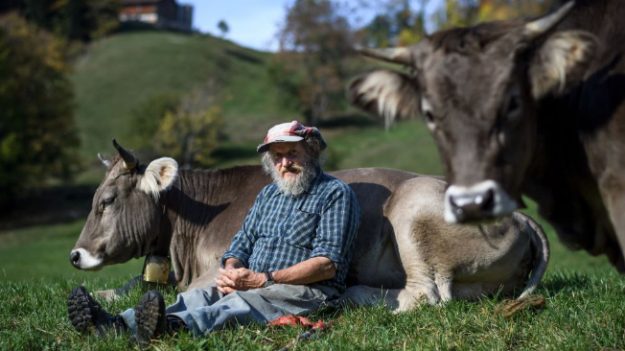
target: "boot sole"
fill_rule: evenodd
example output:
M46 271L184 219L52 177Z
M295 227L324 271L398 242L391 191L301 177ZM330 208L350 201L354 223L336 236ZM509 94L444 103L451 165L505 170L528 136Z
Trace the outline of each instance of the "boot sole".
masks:
M79 332L83 334L89 333L95 330L94 317L92 313L92 309L96 308L88 293L85 288L81 286L73 289L68 298L67 304L69 319L74 328Z
M164 301L161 295L153 291L150 291L143 296L138 304L135 308L135 317L137 328L137 341L140 345L144 346L150 343L150 340L156 337L164 332L166 323L165 314L165 308Z

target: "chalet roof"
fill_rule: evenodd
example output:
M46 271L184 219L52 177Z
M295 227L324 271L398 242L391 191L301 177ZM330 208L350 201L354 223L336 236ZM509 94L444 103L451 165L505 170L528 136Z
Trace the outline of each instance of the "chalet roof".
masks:
M121 4L122 6L129 5L133 5L152 4L157 4L163 1L164 0L121 0Z

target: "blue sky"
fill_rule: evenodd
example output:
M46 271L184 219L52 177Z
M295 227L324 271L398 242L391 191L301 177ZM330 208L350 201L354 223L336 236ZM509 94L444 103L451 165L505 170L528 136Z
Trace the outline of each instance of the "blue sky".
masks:
M203 32L217 35L221 34L217 27L217 23L222 19L230 26L226 38L244 46L265 51L275 51L278 45L275 35L285 16L285 11L287 4L291 4L295 0L178 0L179 3L193 4L194 8L193 26ZM429 13L439 4L441 0L430 0L427 7ZM366 17L368 11L359 14Z
M185 3L194 5L194 13L193 26L204 32L220 36L220 32L217 28L217 24L222 18L230 26L226 38L244 46L260 50L276 50L278 41L274 38L280 23L284 18L286 4L291 1L279 0L178 0L179 3Z

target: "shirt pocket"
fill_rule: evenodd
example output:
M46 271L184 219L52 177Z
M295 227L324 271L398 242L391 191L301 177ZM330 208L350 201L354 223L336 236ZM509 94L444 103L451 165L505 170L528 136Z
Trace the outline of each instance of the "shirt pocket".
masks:
M286 237L291 245L312 249L312 242L316 234L316 232L320 219L320 214L321 210L318 201L310 201L315 199L309 198L296 208L292 216Z

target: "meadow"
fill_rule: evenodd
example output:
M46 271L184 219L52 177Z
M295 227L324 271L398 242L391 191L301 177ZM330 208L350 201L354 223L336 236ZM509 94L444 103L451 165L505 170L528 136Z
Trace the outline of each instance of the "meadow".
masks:
M603 257L592 257L585 253L570 251L562 246L549 226L542 222L550 239L552 254L548 270L537 292L546 298L546 307L539 310L526 310L508 319L496 313L496 307L503 300L497 296L484 298L479 301L454 301L444 306L424 306L413 311L394 315L381 306L322 311L312 318L333 322L331 327L310 340L297 343L296 350L387 350L391 349L434 350L608 350L625 349L625 306L622 302L625 291L625 282ZM73 330L67 318L66 297L73 287L83 284L91 291L118 287L141 271L142 260L105 268L98 272L79 272L69 265L68 254L81 230L84 219L60 224L0 231L0 275L4 283L0 287L4 303L0 304L0 350L125 350L136 347L125 335L102 338L80 335ZM350 150L360 149L359 160L341 161L339 168L371 165L400 168L404 165L412 165L414 171L429 174L440 173L440 167L431 143L425 136L418 143L416 136L426 132L419 122L407 122L394 127L387 132L373 127L349 133L350 137L332 137L329 141L333 153L330 157L339 157ZM187 334L166 338L151 345L156 350L197 350L201 349L236 350L275 350L288 344L303 330L298 328L268 328L259 324L217 332L206 338L195 339ZM118 312L135 304L142 292L138 287L130 295L112 303L103 303L110 311ZM168 289L165 293L167 302L173 302L176 293ZM367 146L377 142L383 147L367 153ZM530 203L529 214L536 218L535 207Z
M539 310L525 310L507 319L495 312L502 299L496 296L483 298L479 301L454 301L444 306L424 306L412 311L394 315L381 306L321 311L312 317L332 322L331 327L310 340L298 342L296 349L309 350L387 350L391 349L434 350L616 350L625 348L625 306L622 302L625 284L622 278L604 259L564 249L548 228L552 251L549 268L537 292L546 298L546 306ZM67 256L81 228L83 221L0 233L0 275L3 281L0 290L3 302L0 306L0 350L125 350L137 347L124 335L111 335L105 339L81 335L73 330L67 317L66 298L73 287L82 284L92 291L117 287L140 272L142 261L137 259L122 265L107 267L98 272L79 272L70 266ZM269 328L258 324L216 332L207 337L196 339L187 334L166 338L151 345L154 350L192 350L207 349L230 350L275 350L288 344L303 330L298 328ZM113 303L102 302L109 311L118 312L135 304L142 292L138 287L127 296ZM173 302L176 292L165 290L166 302Z
M551 227L537 216L535 205L528 201L527 213L540 221L549 236L552 252L549 268L536 293L545 296L546 307L536 310L525 310L508 319L495 312L502 299L498 296L485 297L478 301L454 301L443 306L425 306L406 313L393 314L381 306L324 310L311 317L333 322L329 329L295 345L293 349L314 350L625 350L625 281L604 257L592 257L584 252L571 251L562 246ZM275 106L277 97L267 80L265 66L268 55L237 47L231 43L206 36L186 36L170 33L147 32L119 35L94 43L76 64L73 78L77 94L77 119L83 141L83 155L95 159L95 152L112 152L109 138L130 136L127 119L136 103L150 96L174 90L183 93L212 75L220 76L231 99L224 106L227 139L218 151L219 167L258 162L253 150L264 130L273 123L290 119L295 113ZM82 272L70 267L68 256L84 223L84 218L59 223L0 230L0 297L0 350L125 350L137 348L125 335L110 335L107 339L81 335L73 330L67 317L66 297L73 287L83 284L91 291L118 287L141 272L142 259L92 272ZM321 129L328 141L327 169L377 166L403 169L425 174L443 174L434 145L421 121L402 122L385 131L379 123L363 117L360 121L321 125ZM207 337L195 339L185 333L155 342L150 348L157 350L276 350L288 344L303 331L298 328L269 328L258 324L216 332ZM136 288L126 297L103 305L113 313L134 305L143 291ZM78 181L95 186L104 172L98 167L93 167ZM166 302L173 302L175 292L165 290Z

